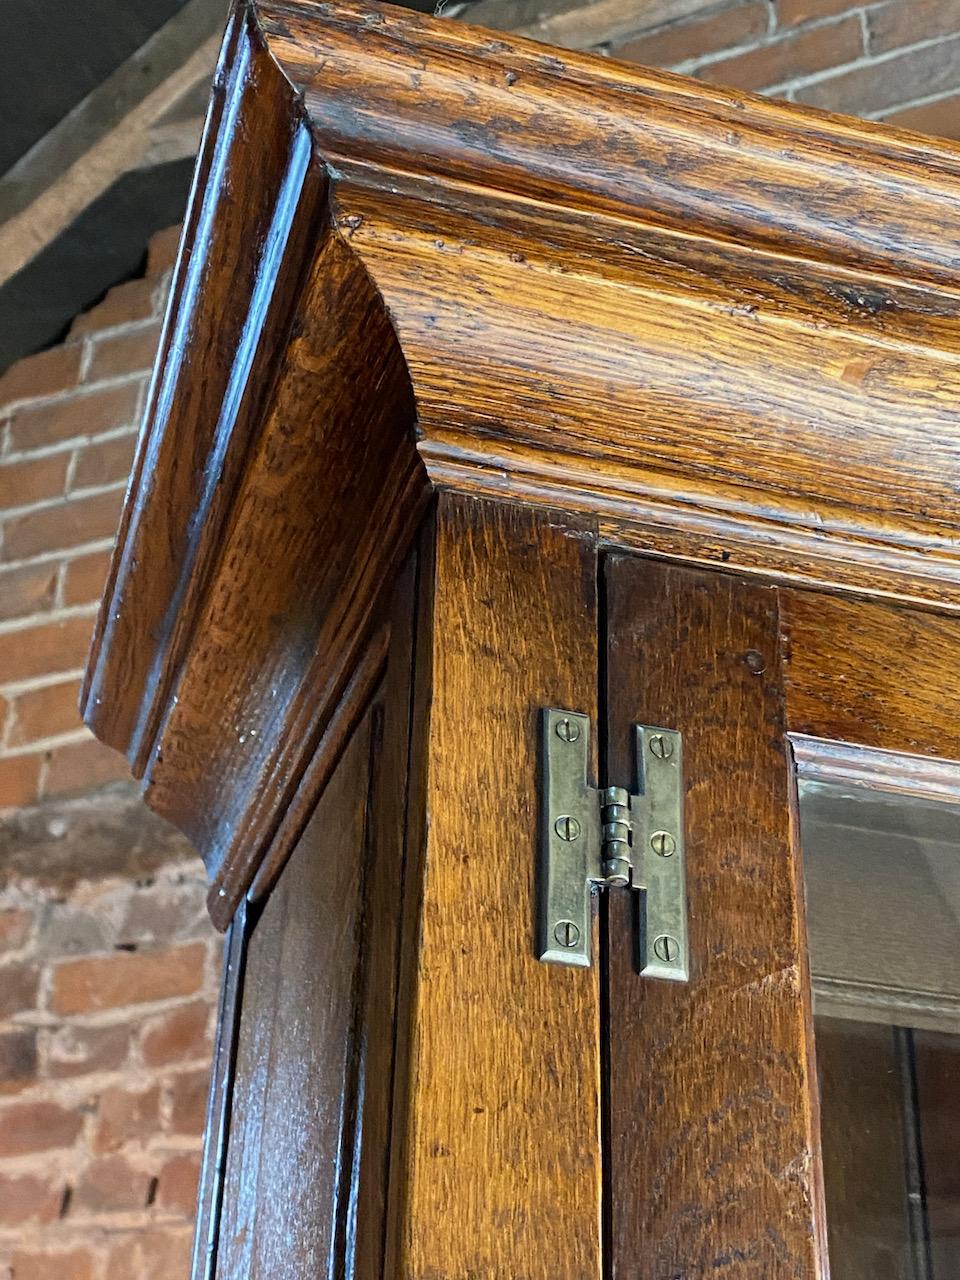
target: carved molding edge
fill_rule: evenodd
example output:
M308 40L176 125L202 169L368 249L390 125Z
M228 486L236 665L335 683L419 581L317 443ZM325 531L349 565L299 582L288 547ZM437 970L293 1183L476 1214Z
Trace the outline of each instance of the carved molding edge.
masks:
M825 116L377 5L268 2L239 5L228 24L131 486L88 672L84 714L99 738L127 753L153 807L188 833L231 905L246 891L382 617L382 596L436 487L595 515L607 543L753 572L960 609L955 492L960 478L957 243L960 238L960 150L893 130Z

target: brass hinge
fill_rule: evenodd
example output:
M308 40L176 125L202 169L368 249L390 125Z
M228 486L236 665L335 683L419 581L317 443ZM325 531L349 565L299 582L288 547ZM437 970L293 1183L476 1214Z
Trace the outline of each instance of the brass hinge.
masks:
M549 708L542 715L542 784L537 953L542 961L589 967L591 960L591 895L602 888L637 890L640 895L636 961L640 975L686 982L689 973L684 855L682 741L677 731L634 725L637 782L633 791L614 785L598 789L588 782L590 722L586 714Z

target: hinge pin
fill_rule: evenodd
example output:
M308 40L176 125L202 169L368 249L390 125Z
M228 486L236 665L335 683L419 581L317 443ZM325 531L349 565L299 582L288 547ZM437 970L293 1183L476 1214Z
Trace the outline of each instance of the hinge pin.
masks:
M675 731L638 726L634 728L638 775L635 795L623 787L592 788L587 777L590 735L590 720L580 713L547 709L543 723L544 790L542 796L542 853L537 951L542 960L586 966L590 963L590 894L594 889L626 888L643 891L637 962L640 973L685 982L688 970L683 842L681 737Z

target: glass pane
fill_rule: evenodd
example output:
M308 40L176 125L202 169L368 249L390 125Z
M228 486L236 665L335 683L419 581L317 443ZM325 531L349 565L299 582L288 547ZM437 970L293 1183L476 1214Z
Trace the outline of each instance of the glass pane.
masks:
M821 1105L830 1257L833 1280L953 1280L960 1275L960 805L948 794L923 794L910 758L877 753L877 768L870 768L870 753L856 752L857 769L840 768L843 747L831 747L831 765L845 780L832 780L821 759L812 768L799 753L800 825L805 871ZM942 777L935 791L950 792Z

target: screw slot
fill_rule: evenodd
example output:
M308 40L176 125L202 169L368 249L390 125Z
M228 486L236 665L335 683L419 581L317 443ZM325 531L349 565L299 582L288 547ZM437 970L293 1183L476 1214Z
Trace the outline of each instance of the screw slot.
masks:
M661 734L658 734L651 737L649 741L649 747L651 752L656 758L664 760L668 759L673 755L674 749L673 741Z
M554 928L554 938L561 947L570 948L576 946L580 938L580 931L577 925L568 920L561 920Z
M661 830L654 833L651 837L650 843L653 850L658 856L666 858L672 856L676 850L676 840L670 833Z
M565 718L558 721L555 727L555 732L557 737L566 742L571 743L578 741L581 735L580 725L575 721Z
M581 826L579 822L576 818L569 815L561 815L555 820L554 828L559 838L568 842L577 840L581 833Z
M678 941L669 935L661 935L654 939L653 946L654 953L659 960L665 963L674 963L679 956L680 950Z

